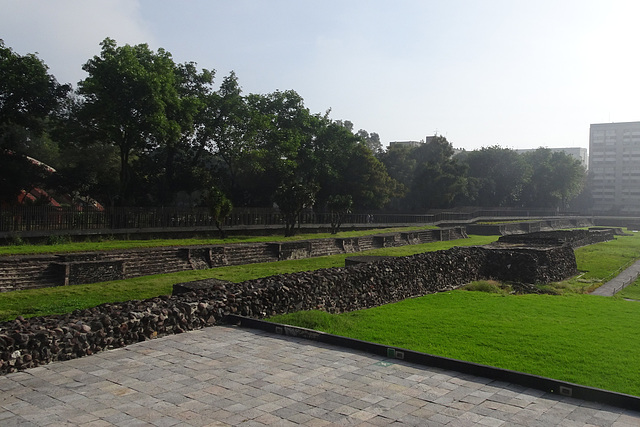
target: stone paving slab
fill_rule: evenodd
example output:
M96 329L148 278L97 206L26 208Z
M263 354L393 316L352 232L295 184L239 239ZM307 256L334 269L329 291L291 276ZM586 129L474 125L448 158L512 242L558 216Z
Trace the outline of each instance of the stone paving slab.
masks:
M606 426L627 427L640 425L640 413L594 403L549 394L536 390L473 376L386 359L325 344L235 327L218 326L150 341L80 359L56 363L0 377L0 426L213 426L224 425L255 426L272 425L285 426L296 425L319 426L331 425L484 426Z

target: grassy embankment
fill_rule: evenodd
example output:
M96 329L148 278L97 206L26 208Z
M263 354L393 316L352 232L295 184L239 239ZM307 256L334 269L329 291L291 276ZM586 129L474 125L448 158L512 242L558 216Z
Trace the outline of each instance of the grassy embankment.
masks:
M19 244L0 246L0 255L13 255L36 254L82 252L89 251L103 251L171 246L181 246L264 242L305 240L309 239L357 237L375 234L404 231L411 231L438 228L434 226L424 226L422 227L403 227L368 230L342 231L336 234L325 233L303 234L285 238L280 235L260 236L234 236L224 239L215 238L203 239L163 239L141 240L120 240L102 237L96 239L89 237L84 241L71 242L68 237L61 236L48 240L54 244Z
M91 284L48 288L0 293L0 321L10 320L20 316L28 317L67 313L77 309L87 308L108 302L119 302L137 299L144 299L171 293L173 284L182 282L212 278L216 278L236 282L278 274L343 266L345 258L355 254L340 254L331 256L305 259L222 267L206 270L188 271ZM360 252L356 255L381 255L404 256L427 251L446 249L456 246L482 245L497 240L497 236L473 236L469 239L430 243L421 245L411 245ZM342 233L342 238L353 233Z
M304 312L275 317L273 321L298 325L331 333L473 362L509 369L640 396L640 342L634 338L640 325L640 306L638 302L629 302L620 297L611 298L579 294L609 279L640 256L640 235L617 237L615 241L602 243L576 250L576 256L581 274L565 282L547 287L564 295L511 295L503 293L470 292L461 290L425 296L366 310L336 315L319 312ZM640 295L637 287L630 287L628 291Z

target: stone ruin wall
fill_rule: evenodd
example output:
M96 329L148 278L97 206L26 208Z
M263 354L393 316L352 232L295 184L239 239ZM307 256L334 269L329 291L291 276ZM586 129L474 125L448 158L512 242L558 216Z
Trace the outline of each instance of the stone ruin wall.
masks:
M0 292L77 284L82 284L190 270L205 269L228 265L237 265L356 252L371 249L458 239L467 237L464 227L452 227L443 229L430 229L413 232L392 233L349 238L316 239L301 241L179 247L168 247L114 251L43 255L7 256L0 257Z
M201 289L185 293L117 304L108 304L63 315L14 320L0 324L0 374L37 366L51 362L71 359L165 335L179 333L217 324L228 314L238 314L258 318L300 310L317 309L338 313L373 307L431 293L452 290L477 279L492 279L508 281L555 281L576 274L575 256L569 245L555 247L502 249L493 247L458 247L444 251L431 252L350 267L335 268L281 275L234 284L214 280L195 282Z
M623 234L621 229L613 228L592 228L588 229L563 230L549 231L541 231L525 234L514 234L502 236L498 239L498 243L515 244L540 245L558 245L567 244L575 248L605 241L612 240L616 234Z

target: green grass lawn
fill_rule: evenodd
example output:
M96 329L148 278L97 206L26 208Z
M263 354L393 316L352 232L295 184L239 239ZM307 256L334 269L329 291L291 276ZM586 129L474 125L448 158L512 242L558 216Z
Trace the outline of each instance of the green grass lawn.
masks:
M459 290L430 295L370 309L337 315L332 315L322 312L305 312L273 317L273 321L297 325L353 338L544 376L576 383L640 396L640 340L634 339L640 327L640 303L604 297L577 294L561 296L541 295L502 295Z
M108 239L96 241L89 240L81 242L65 242L53 244L28 244L0 246L0 255L44 254L49 253L62 253L92 251L101 251L169 246L211 245L239 243L285 241L327 238L335 238L358 237L375 234L423 230L438 228L434 226L422 226L418 227L402 227L368 230L343 231L336 234L325 233L303 234L285 238L281 235L259 236L236 236L225 239L214 238L204 239L165 239L143 240L126 240ZM64 241L63 238L53 240L57 242Z
M634 282L624 289L616 294L617 298L636 300L640 302L640 277L634 281Z
M379 249L354 253L304 259L221 267L205 270L188 271L91 284L66 286L0 293L0 321L10 320L20 316L28 317L67 313L77 309L87 308L109 302L119 302L136 299L144 299L172 293L172 284L210 278L216 278L236 282L278 274L313 270L324 268L344 266L345 258L356 255L378 255L405 256L428 251L442 250L457 246L483 245L496 240L498 236L470 236L470 238L448 241Z

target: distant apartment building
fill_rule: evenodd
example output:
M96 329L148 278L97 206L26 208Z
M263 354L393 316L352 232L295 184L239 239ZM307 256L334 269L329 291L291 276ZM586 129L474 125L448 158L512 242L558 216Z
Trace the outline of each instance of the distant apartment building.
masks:
M410 147L412 148L417 147L423 144L428 144L430 143L439 136L435 135L433 136L426 136L424 140L418 141L393 141L389 143L390 147L395 145L402 146Z
M589 169L591 175L592 193L594 203L593 210L599 212L608 212L626 214L640 214L640 122L590 124Z
M568 155L580 161L582 165L586 168L588 168L588 157L586 148L578 147L569 147L565 148L548 148L553 152L563 152ZM535 149L515 149L514 151L521 154L532 151L535 151Z
M419 141L393 141L389 143L390 148L391 147L395 145L402 146L410 147L411 148L419 146L422 143Z

